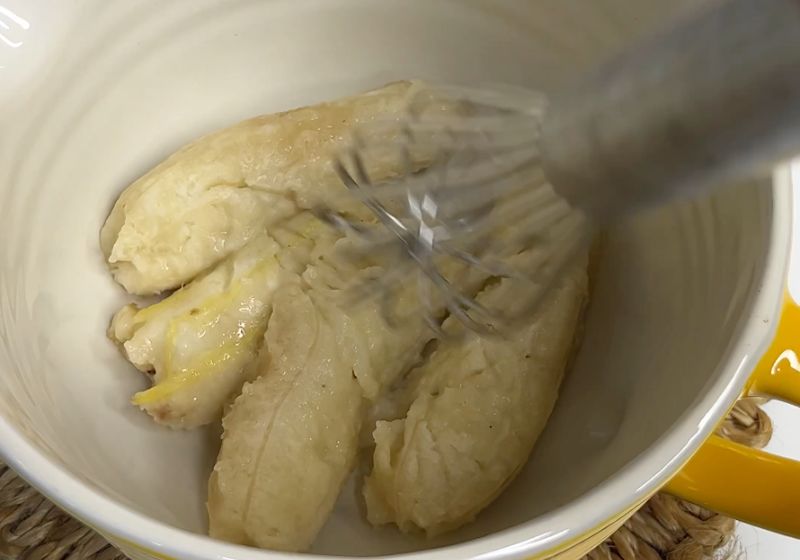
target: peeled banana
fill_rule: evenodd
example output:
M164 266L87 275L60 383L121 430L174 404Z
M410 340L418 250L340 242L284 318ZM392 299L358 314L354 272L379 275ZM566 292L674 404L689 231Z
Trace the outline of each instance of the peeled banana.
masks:
M246 385L223 420L224 433L221 449L210 481L208 506L211 536L270 549L295 551L308 549L333 508L341 488L355 464L365 405L369 396L377 396L386 381L410 369L430 334L420 320L390 326L376 305L355 305L347 310L336 304L338 295L321 280L329 277L313 266L297 282L280 288L273 300L274 307L257 367L261 377Z
M219 419L223 406L229 398L238 392L244 380L246 366L254 359L261 344L271 308L271 297L278 285L282 270L276 258L278 244L266 234L262 234L214 268L158 303L141 309L132 303L124 307L113 317L109 333L110 337L120 344L128 360L142 371L152 376L153 386L133 396L133 402L151 415L157 422L175 428L193 428Z
M460 332L461 338L442 340L426 362L410 375L417 381L406 413L397 419L377 422L374 432L373 469L365 481L364 493L369 521L376 525L393 523L406 532L422 531L433 536L468 523L506 487L525 463L555 404L560 383L573 346L574 335L587 294L586 260L575 264L541 308L505 338L486 338L473 333L463 333L461 326L449 319L443 328L451 333ZM478 301L492 308L513 308L519 295L513 279L505 279L478 295Z
M552 409L586 295L586 262L577 263L550 302L508 339L483 339L473 333L429 344L434 336L417 314L415 284L403 285L392 302L394 321L389 321L377 301L349 302L341 296L351 282L390 273L383 263L341 259L342 249L352 242L320 222L312 211L321 206L335 209L356 221L375 222L363 204L350 197L329 162L357 127L362 135L395 133L385 123L399 122L410 100L426 90L425 84L403 81L363 95L280 114L258 117L200 139L178 151L123 192L102 229L100 242L114 278L131 294L146 295L179 288L151 307L124 306L113 318L109 333L132 363L151 378L153 386L135 395L132 401L161 423L174 428L195 428L223 417L223 441L208 487L209 534L228 541L287 551L307 550L328 517L366 442L373 460L363 488L368 517L373 524L395 523L402 531L423 531L432 535L466 524L507 486L524 463ZM511 278L487 286L477 298L491 308L515 304L516 288ZM367 171L375 183L407 171L408 160L377 154ZM453 263L447 271L474 295L487 280L486 275ZM417 170L436 160L435 142L422 142L410 161ZM444 100L427 106L432 111L464 110L458 104ZM463 327L450 318L443 329L456 333Z
M390 122L402 116L409 99L425 88L417 82L399 82L365 94L283 113L258 117L201 138L178 151L127 188L116 202L101 231L100 242L113 276L130 294L149 295L179 287L240 248L264 230L301 210L323 205L339 209L354 217L368 217L369 213L361 204L347 195L331 164L332 157L347 145L354 127L367 125L377 119ZM371 158L377 167L369 170L378 181L399 171L404 163L396 158Z

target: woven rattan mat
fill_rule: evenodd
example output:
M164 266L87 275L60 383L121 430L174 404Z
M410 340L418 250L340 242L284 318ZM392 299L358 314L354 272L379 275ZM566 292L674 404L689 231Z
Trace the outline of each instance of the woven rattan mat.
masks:
M740 554L735 545L734 521L667 495L659 494L653 498L607 541L587 556L584 560L732 560ZM99 536L58 509L31 488L0 462L0 560L120 560L125 558ZM759 402L753 399L744 399L738 403L719 430L722 436L755 447L764 447L772 434L771 420L759 407Z

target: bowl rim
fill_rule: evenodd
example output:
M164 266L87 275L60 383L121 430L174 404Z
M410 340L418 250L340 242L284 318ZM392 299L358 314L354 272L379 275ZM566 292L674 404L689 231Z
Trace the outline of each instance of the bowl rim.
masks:
M741 329L739 338L719 365L723 372L701 399L680 418L673 427L638 457L606 481L564 506L514 527L469 541L425 551L367 558L380 559L448 560L455 557L485 560L519 558L552 553L595 532L648 498L669 480L713 432L717 424L740 395L754 367L773 337L787 282L794 213L791 168L787 165L776 169L771 182L771 211L768 247L757 292L751 301L749 317ZM285 560L298 557L294 554L263 550L227 543L171 526L126 506L68 472L32 444L4 418L0 416L0 455L6 463L53 502L118 545L132 547L160 558L194 560ZM319 559L342 560L353 557L316 555Z

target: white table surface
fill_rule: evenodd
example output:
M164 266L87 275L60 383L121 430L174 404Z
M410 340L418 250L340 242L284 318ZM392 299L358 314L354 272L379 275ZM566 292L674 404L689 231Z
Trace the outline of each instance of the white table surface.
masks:
M800 541L772 533L742 524L736 529L740 542L738 546L745 553L741 560L791 560L800 559ZM774 429L774 436L767 449L774 453L800 460L800 408L795 408L785 404L776 402L769 402L764 408L773 421Z

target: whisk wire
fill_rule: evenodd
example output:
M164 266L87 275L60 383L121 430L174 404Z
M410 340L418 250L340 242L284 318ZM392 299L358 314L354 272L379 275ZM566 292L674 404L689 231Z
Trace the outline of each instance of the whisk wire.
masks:
M389 293L406 293L409 269L417 271L416 293L424 319L440 336L443 313L450 315L470 329L483 334L497 334L538 304L577 251L571 244L551 256L550 245L578 243L571 229L584 225L574 220L571 207L553 193L542 172L538 147L540 117L547 103L541 97L445 88L422 93L410 99L406 118L373 122L357 131L350 146L339 155L334 168L349 193L366 206L377 220L377 225L354 224L332 209L321 212L328 222L360 241L346 249L352 258L404 255L403 261L391 263L382 275L363 282L353 293L362 300L377 291L382 294L381 305L387 317L392 314ZM475 299L482 286L493 278L511 280L520 288L519 313L490 309ZM371 165L389 164L399 172L393 179L377 183L370 178ZM449 111L442 110L442 99L449 100Z

